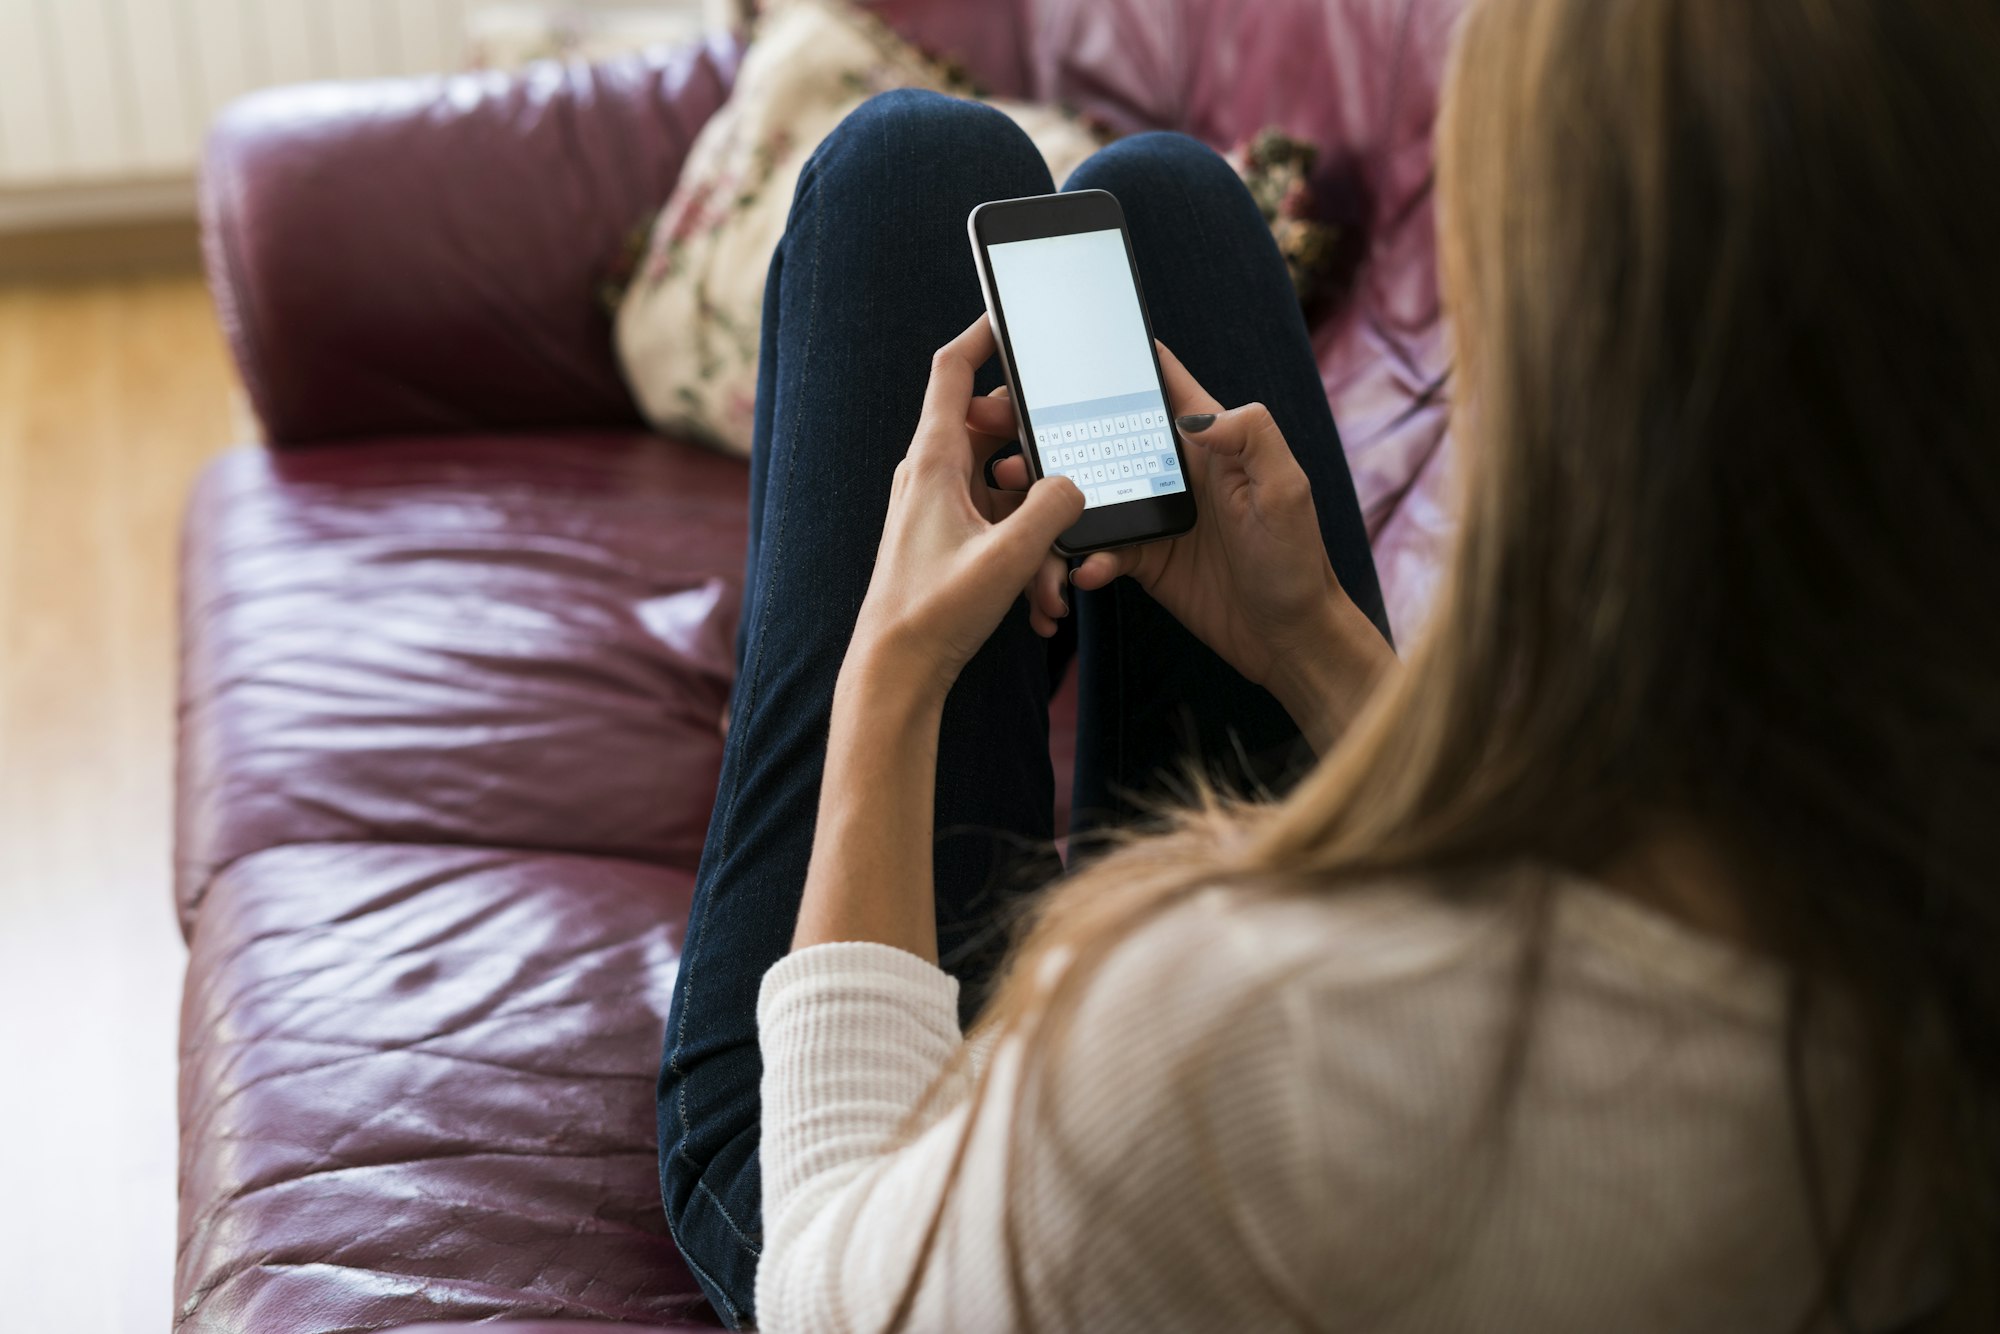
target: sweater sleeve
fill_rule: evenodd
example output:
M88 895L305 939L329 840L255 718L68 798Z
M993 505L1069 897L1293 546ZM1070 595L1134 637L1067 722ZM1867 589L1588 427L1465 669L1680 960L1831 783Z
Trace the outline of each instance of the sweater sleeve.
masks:
M906 1280L955 1147L951 1115L899 1150L904 1127L960 1046L956 980L905 951L874 943L833 943L792 953L765 974L757 1012L763 1058L761 1150L765 1226L757 1296L760 1327L769 1332L880 1328Z
M966 1154L919 1291L911 1329L976 1331L1018 1328L1008 1264L1009 1209L1020 1276L1044 1326L1101 1330L1230 1326L1249 1309L1269 1311L1268 1275L1297 1274L1319 1201L1300 1186L1317 1178L1296 1081L1297 1038L1283 1004L1244 991L1259 975L1216 922L1178 917L1133 943L1093 983L1054 1079L1055 1101L1018 1100L1020 1057L1012 1042L999 1045L975 1105L966 1075L938 1091L943 1110L911 1137L905 1130L959 1047L955 982L934 967L891 947L868 944L821 945L790 956L767 973L758 1007L763 1058L764 1247L758 1276L757 1315L766 1334L881 1330L904 1291L963 1140ZM1216 1210L1250 1223L1218 1246ZM1204 1073L1192 1086L1185 1073L1192 1057Z

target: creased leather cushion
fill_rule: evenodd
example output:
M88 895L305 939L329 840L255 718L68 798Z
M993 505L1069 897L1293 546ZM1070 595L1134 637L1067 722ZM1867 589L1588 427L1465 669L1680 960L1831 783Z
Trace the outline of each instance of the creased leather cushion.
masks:
M463 437L289 451L242 450L218 460L199 484L188 519L185 558L178 889L184 926L192 922L203 887L219 868L260 849L306 841L413 841L541 848L632 857L691 870L697 861L719 766L743 559L746 471L740 463L646 436L582 433L561 437Z
M347 844L277 848L236 862L212 886L195 936L182 1022L182 1249L177 1270L176 1327L183 1331L341 1331L506 1315L670 1324L707 1313L665 1230L657 1188L651 1086L692 883L687 872L620 860L478 848Z

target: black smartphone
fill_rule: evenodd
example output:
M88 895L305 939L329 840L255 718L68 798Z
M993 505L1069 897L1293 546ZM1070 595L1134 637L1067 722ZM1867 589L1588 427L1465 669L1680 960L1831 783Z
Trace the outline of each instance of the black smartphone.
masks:
M968 217L968 232L1016 414L1023 449L1034 476L1067 475L1083 490L1088 504L1082 518L1056 541L1056 549L1067 557L1175 536L1193 528L1195 510L1121 207L1108 191L1089 190L982 203Z

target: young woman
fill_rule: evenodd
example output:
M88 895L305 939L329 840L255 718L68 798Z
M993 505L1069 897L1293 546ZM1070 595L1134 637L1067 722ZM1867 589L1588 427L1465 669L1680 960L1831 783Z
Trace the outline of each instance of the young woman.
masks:
M770 278L738 696L660 1076L662 1187L676 1237L724 1317L770 1329L1757 1331L2000 1327L2000 77L2000 11L1980 0L1474 0L1440 129L1440 247L1456 331L1463 534L1443 604L1407 663L1395 665L1343 455L1278 255L1228 169L1187 139L1146 135L1108 148L1070 181L1123 201L1187 441L1201 522L1189 537L1080 564L1079 822L1149 827L1046 893L1003 971L993 964L1050 823L1045 636L1070 609L1049 541L1081 512L1074 488L994 457L1006 433L962 223L974 203L1052 188L1029 143L993 112L920 94L877 98L844 124L807 168ZM1325 758L1278 800L1200 803L1166 829L1132 816L1134 795L1167 790L1185 761L1280 786L1301 738Z

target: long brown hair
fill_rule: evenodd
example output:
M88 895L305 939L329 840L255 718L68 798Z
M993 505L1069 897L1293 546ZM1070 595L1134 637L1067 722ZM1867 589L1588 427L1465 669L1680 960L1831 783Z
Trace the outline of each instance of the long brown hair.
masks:
M1460 34L1440 129L1440 250L1455 328L1462 532L1443 600L1423 641L1333 756L1276 806L1204 803L1169 832L1138 839L1051 891L985 1018L1023 1049L1019 1097L1047 1097L1079 1001L1107 956L1140 925L1203 886L1237 884L1295 897L1335 893L1360 878L1523 864L1597 873L1661 828L1690 829L1728 870L1723 891L1755 944L1793 976L1792 1048L1830 997L1858 1019L1872 1099L1852 1188L1828 1190L1796 1068L1792 1091L1806 1191L1822 1245L1824 1291L1803 1322L1846 1319L1847 1284L1891 1175L1914 1161L1948 1251L1951 1287L1938 1329L2000 1326L2000 489L2000 10L1989 0L1474 0ZM1532 968L1524 969L1520 1043L1530 1038ZM1016 1311L1031 1318L1015 1255ZM894 1321L907 1321L923 1260ZM1011 1125L1049 1124L1017 1104Z

